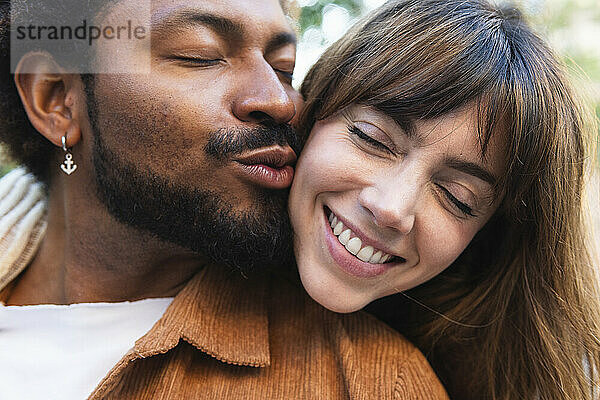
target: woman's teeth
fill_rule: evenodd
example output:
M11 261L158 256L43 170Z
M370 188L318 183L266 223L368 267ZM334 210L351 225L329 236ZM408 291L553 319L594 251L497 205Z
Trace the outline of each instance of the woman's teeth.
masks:
M393 256L371 246L363 246L361 239L357 237L350 229L345 227L343 223L332 213L329 214L329 220L333 233L338 239L341 244L345 247L347 251L362 261L374 264L382 264L388 262Z

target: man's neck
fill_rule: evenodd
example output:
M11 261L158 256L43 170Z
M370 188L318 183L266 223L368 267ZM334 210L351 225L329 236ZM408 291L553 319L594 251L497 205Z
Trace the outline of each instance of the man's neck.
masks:
M66 304L86 302L106 302L131 301L147 298L175 296L203 264L203 260L195 253L157 239L151 235L124 225L113 218L99 201L91 188L68 183L66 188L64 178L58 178L50 191L48 207L48 229L37 255L17 280L7 300L7 305L56 304Z

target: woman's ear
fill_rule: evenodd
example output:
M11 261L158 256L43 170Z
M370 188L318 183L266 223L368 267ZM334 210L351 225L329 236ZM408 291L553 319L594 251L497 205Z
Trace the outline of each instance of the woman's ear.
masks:
M72 86L73 75L56 72L62 70L51 55L43 52L30 52L23 56L16 67L14 78L16 86L25 110L31 123L37 131L57 146L62 146L62 137L66 135L67 147L72 147L80 140L81 136L80 126L77 120L73 118L73 94L69 90Z

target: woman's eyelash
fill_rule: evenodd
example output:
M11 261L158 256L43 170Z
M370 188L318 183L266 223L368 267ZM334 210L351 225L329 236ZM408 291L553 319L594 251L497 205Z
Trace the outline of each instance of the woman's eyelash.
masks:
M444 187L440 185L437 185L438 187L451 202L464 214L468 216L474 217L475 215L473 213L473 209L466 204L460 201L455 197Z
M380 142L374 139L366 134L361 130L357 127L353 125L348 125L348 131L352 134L356 135L357 137L373 146L383 150L391 153L391 150L386 146Z

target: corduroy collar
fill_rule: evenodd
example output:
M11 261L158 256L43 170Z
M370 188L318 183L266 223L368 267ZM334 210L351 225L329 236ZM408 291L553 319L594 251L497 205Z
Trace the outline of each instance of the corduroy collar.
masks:
M257 276L249 279L243 278L239 272L233 272L222 266L207 266L198 273L194 277L177 296L161 318L150 331L136 342L134 351L138 356L146 357L167 352L183 340L220 361L231 364L243 366L261 367L270 366L268 326L268 316L265 302L267 276Z

